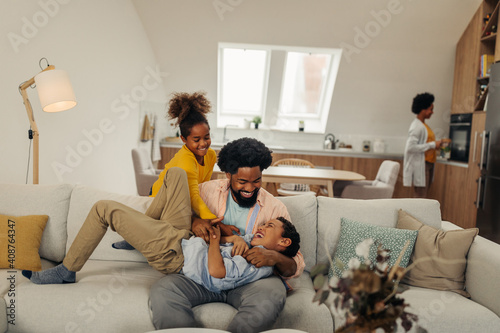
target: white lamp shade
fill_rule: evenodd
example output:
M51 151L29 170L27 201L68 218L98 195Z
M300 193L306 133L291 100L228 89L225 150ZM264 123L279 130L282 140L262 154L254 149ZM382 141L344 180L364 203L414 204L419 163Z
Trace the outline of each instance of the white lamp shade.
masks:
M54 69L55 70L47 70L42 72L35 76L35 81L42 109L47 112L55 112L64 111L72 108L77 104L76 101L75 95L70 82L69 77L66 71Z

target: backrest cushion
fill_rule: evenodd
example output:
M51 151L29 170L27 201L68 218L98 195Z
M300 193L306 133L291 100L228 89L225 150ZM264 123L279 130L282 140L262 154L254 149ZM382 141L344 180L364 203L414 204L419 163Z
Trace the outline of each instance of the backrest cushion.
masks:
M65 255L65 249L67 237L66 228L70 198L74 186L69 184L47 185L29 185L7 184L0 184L0 214L16 216L37 215L48 215L49 217L42 236L39 252L40 257L53 261L58 262L62 261Z
M400 164L398 162L386 160L387 161L383 161L378 171L374 184L375 185L379 182L381 182L390 185L390 186L394 186L397 180L400 168Z
M317 228L317 200L315 195L298 195L297 196L281 197L276 197L285 204L290 215L292 222L300 235L300 251L304 257L306 266L304 270L309 271L316 264Z
M67 250L70 247L94 203L100 200L113 200L124 204L141 212L145 212L153 198L130 195L125 195L112 193L84 186L78 185L74 188L70 203L70 209L68 217L68 227ZM111 247L112 243L123 240L123 238L115 232L108 230L98 246L89 259L111 260L132 261L146 262L146 259L136 250L118 250Z
M360 222L379 226L395 228L398 220L398 210L403 209L422 221L435 228L440 229L441 225L441 215L439 203L438 201L426 199L380 199L364 200L318 197L318 236L317 259L318 263L328 263L328 257L327 252L330 256L335 252L340 235L341 219L342 217Z

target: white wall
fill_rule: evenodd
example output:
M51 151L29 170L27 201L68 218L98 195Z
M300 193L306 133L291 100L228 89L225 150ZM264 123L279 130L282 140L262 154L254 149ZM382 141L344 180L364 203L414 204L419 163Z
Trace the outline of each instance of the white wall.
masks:
M151 1L133 0L161 66L170 74L165 86L167 92L205 90L215 105L217 93L217 42L227 42L322 47L341 47L349 44L358 51L345 50L335 88L327 130L344 140L361 145L361 140L382 137L392 142L392 150L402 152L409 125L414 117L410 110L412 98L418 93L429 91L436 95L435 114L428 124L440 135L447 135L452 89L454 61L456 43L479 5L481 0L418 0L359 0L355 1L333 0L251 0L185 0ZM313 145L321 146L323 135L294 135L279 133L255 133L259 137L272 142L277 139L290 142L310 140ZM213 133L217 140L222 137L221 131L213 128ZM359 37L368 30L368 38ZM380 13L391 13L388 17Z
M130 150L138 144L139 128L139 101L143 99L158 101L165 101L164 89L161 85L165 77L155 77L150 73L156 71L157 64L147 36L133 6L129 0L68 0L14 1L0 1L0 15L2 24L0 28L2 73L0 83L2 105L0 115L0 183L25 183L29 143L27 135L29 124L25 109L17 89L19 84L40 72L38 62L41 57L46 57L56 68L65 70L69 73L78 103L75 108L64 112L52 114L42 112L36 89L29 89L28 94L33 107L40 134L40 183L80 183L115 192L135 194L136 190ZM30 169L28 184L32 182L32 170Z
M122 193L136 193L130 150L138 144L141 117L137 97L128 104L121 99L132 94L151 101L164 102L170 92L205 90L216 107L217 65L217 42L231 42L323 47L338 47L343 43L359 47L360 53L342 61L334 95L327 131L358 143L365 137L384 137L395 142L404 141L412 115L409 110L413 96L423 90L436 94L435 115L429 123L435 130L447 131L447 122L451 99L455 45L481 0L361 0L355 1L333 0L164 0L160 1L146 0L50 0L28 1L2 0L0 4L0 61L2 65L0 127L0 183L25 183L29 141L27 137L28 122L22 100L17 90L18 85L39 72L38 60L46 56L53 65L69 72L78 101L75 109L55 114L48 114L41 111L36 90L28 91L40 132L40 183L45 184L62 182L83 184ZM363 29L377 22L371 11L387 10L390 3L397 5L398 11L365 45L355 44L356 28ZM278 142L322 145L322 136L265 132L255 135L267 143ZM155 69L158 63L163 87L151 90L147 96L137 95L144 89L144 78L148 88L159 81L151 80L150 71ZM109 132L101 137L96 133L103 121L108 122ZM227 11L219 15L213 5L226 4ZM222 130L213 128L215 139L222 139ZM14 34L18 36L17 45L9 40ZM94 134L92 143L85 132ZM53 164L59 165L59 172L54 171ZM232 139L239 133L229 132Z

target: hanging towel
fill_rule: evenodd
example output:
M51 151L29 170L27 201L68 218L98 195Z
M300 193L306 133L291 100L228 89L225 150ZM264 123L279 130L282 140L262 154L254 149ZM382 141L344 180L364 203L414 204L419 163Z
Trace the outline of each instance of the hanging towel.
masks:
M152 141L152 148L151 152L152 152L151 156L153 163L154 163L161 160L160 141L160 132L157 127L158 122L157 118L156 114L152 116L153 122L153 127L152 125L153 130Z
M141 133L140 141L145 142L153 139L152 129L150 123L149 119L147 115L145 115L145 116Z

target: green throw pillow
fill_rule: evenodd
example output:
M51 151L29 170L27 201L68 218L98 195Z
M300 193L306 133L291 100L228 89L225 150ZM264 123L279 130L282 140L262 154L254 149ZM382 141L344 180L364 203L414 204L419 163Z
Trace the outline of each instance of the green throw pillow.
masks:
M389 266L392 267L395 263L407 240L410 240L410 244L404 254L399 265L404 268L408 265L418 233L416 230L405 230L394 228L372 225L355 221L345 218L341 218L341 230L340 237L334 257L334 264L337 258L344 264L344 270L349 269L348 264L349 260L355 257L364 262L364 259L356 255L356 246L365 239L371 238L375 241L371 246L369 254L369 259L372 264L376 262L377 246L380 242L385 249L390 250L390 255ZM333 268L330 268L329 277L335 275L340 278L343 272L336 264Z

